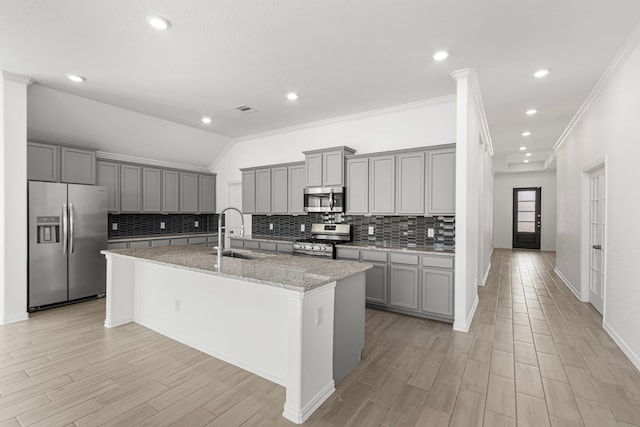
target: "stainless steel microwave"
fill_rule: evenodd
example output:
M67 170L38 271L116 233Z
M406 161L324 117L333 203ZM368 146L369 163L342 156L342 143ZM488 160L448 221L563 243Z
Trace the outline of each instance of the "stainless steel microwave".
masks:
M345 212L345 191L344 187L309 187L304 189L304 208L305 212Z

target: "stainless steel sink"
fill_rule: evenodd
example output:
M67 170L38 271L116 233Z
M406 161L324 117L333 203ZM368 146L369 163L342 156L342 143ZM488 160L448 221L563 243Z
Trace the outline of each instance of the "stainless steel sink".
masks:
M240 259L245 259L249 260L258 259L263 259L272 256L271 254L256 253L248 251L228 250L224 250L222 254L224 257ZM213 255L218 253L214 250Z

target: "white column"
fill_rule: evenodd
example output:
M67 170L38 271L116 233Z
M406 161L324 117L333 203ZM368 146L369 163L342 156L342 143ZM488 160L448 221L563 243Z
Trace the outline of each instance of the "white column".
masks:
M0 70L0 240L0 325L27 319L27 250L28 246L27 232L27 88L31 80L25 77Z
M111 255L105 255L107 264L106 275L106 312L104 326L110 328L122 325L134 321L134 299L135 277L135 267L136 261L132 259L120 257L114 257Z

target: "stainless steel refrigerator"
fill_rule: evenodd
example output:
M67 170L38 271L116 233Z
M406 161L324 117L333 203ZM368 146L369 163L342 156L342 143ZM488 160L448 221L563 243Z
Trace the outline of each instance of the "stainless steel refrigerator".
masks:
M106 261L100 251L107 248L107 194L106 187L31 181L28 184L28 208L29 268L28 305L29 312L66 302L104 295L106 286Z

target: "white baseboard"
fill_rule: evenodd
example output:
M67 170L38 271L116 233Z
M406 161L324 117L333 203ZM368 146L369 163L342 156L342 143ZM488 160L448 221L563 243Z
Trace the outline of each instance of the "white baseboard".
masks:
M489 263L486 271L483 278L482 279L478 284L478 286L485 286L491 269L491 263Z
M8 324L22 321L27 320L29 319L29 315L26 311L25 313L21 313L4 317L0 320L0 324L5 325L3 324Z
M283 417L297 424L303 424L315 411L335 390L335 385L332 379L331 382L324 387L305 407L300 410L290 407L285 401Z
M588 300L584 300L578 291L575 287L556 267L554 271L560 278L568 288L576 297L579 301L584 302L588 302Z
M626 343L606 321L604 321L603 326L604 330L609 334L614 341L637 369L640 370L640 357L632 351L630 347Z
M104 327L107 328L112 328L120 326L129 323L133 322L133 318L131 317L124 317L122 318L116 319L112 319L106 318L104 323Z
M471 324L479 302L479 298L476 294L476 297L474 303L471 310L464 323L458 322L454 322L453 326L453 330L461 332L467 332L470 330Z

